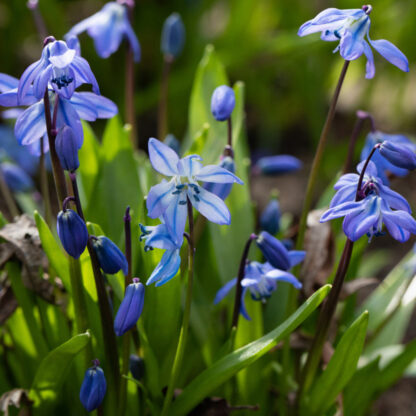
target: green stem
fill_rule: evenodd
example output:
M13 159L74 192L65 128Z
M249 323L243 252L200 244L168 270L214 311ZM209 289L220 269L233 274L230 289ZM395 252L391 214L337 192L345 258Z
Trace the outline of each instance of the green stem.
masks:
M345 61L332 99L325 123L323 128L313 162L307 186L299 227L296 245L296 250L301 250L303 246L306 228L307 217L311 208L317 179L326 144L328 135L335 113L337 103L343 82L349 65L350 61Z
M3 197L9 212L11 219L19 215L19 211L12 194L4 178L3 172L2 172L0 168L0 191Z
M183 320L178 343L167 392L165 398L161 416L168 416L170 406L173 396L174 389L181 369L189 328L190 316L192 297L193 278L194 268L194 251L195 253L193 235L193 212L191 202L187 199L188 212L189 230L188 245L189 249L188 272L188 282L185 305Z
M168 95L169 81L170 71L173 60L173 58L169 56L164 56L163 67L161 87L160 93L158 113L158 136L159 140L163 141L166 136L168 127L167 126L168 100Z
M44 141L43 136L40 141L40 154L39 167L40 183L42 196L44 207L45 220L49 227L53 226L52 225L52 214L50 198L49 191L47 173L45 164Z

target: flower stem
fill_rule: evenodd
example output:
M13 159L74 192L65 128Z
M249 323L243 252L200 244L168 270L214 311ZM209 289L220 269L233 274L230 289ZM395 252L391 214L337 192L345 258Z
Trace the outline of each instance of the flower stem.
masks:
M247 258L252 241L256 239L258 235L251 234L245 245L240 262L239 267L237 280L236 284L236 288L234 305L232 322L231 326L233 330L233 328L237 328L240 313L241 303L242 290L241 281L243 280Z
M232 147L232 123L231 116L230 116L227 121L227 144L231 149Z
M173 60L169 55L164 57L163 65L162 80L160 94L158 114L158 136L159 140L163 141L166 136L168 128L167 124L168 104L168 93L169 85L170 71Z
M130 134L130 138L133 148L138 148L139 144L137 124L135 119L134 96L135 81L134 78L134 63L132 47L128 44L126 53L125 72L125 96L126 116L126 120L131 126ZM132 13L129 9L129 15Z
M52 223L52 213L50 199L47 173L45 163L44 142L44 138L42 135L40 142L40 154L39 167L40 183L42 196L44 207L44 211L46 223L51 227Z
M170 406L173 396L174 389L180 372L186 344L189 327L190 316L192 296L194 265L194 256L195 252L194 243L194 234L193 230L194 226L192 205L188 197L187 200L189 229L188 246L189 250L188 269L188 282L184 312L182 326L180 332L178 344L173 365L168 387L164 402L163 408L161 416L168 416Z
M307 217L311 207L316 183L320 167L326 144L328 135L335 113L337 103L342 86L350 61L345 61L336 87L332 98L330 106L324 126L322 130L319 142L312 165L307 186L299 227L296 245L296 250L301 250L303 246L306 228Z
M16 204L12 194L5 180L2 170L0 168L0 191L3 197L8 209L11 219L19 215L19 210Z
M41 40L45 39L47 35L47 30L42 14L40 13L39 6L39 1L37 0L28 0L27 3L27 7L31 10L34 20L37 31Z

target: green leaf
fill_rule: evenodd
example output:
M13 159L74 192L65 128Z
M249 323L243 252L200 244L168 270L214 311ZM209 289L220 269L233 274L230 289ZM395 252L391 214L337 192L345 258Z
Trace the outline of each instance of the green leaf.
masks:
M49 407L56 398L65 379L70 369L71 364L76 355L82 351L87 345L90 340L90 333L88 332L77 335L59 346L50 352L41 362L37 371L28 396L35 402L35 407Z
M34 217L39 234L43 249L51 265L61 279L66 290L70 293L72 293L72 288L70 283L69 268L69 263L60 245L53 235L45 221L39 213L35 210Z
M319 416L324 414L327 409L333 404L339 394L343 389L354 374L364 344L368 320L368 312L365 311L350 327L344 334L339 342L331 359L327 367L314 384L312 388L301 404L301 414L311 416L315 415Z
M330 290L330 285L326 285L315 293L292 315L284 322L272 331L259 339L231 353L217 361L193 380L176 399L173 403L170 410L170 416L177 416L186 414L213 391L241 370L245 368L257 360L265 354L279 342L286 337L292 332L318 307Z

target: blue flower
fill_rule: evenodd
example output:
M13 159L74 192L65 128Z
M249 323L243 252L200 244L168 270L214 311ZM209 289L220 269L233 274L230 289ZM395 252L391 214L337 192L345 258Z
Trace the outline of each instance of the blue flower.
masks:
M387 134L379 131L369 132L366 138L364 147L361 153L361 161L366 160L374 146L384 142L388 142L406 149L412 153L416 152L416 145L405 136L397 134ZM408 169L395 165L392 163L377 150L372 157L372 162L374 162L377 168L377 176L382 179L385 184L389 183L387 176L388 171L396 176L402 177L408 174Z
M244 277L241 282L242 289L240 313L248 320L251 319L247 312L245 304L245 296L248 290L249 291L253 300L265 302L277 288L277 282L286 282L292 284L296 289L300 289L303 285L291 273L277 269L272 266L268 263L261 263L254 261L249 263L245 266ZM237 278L234 278L217 292L214 302L215 305L222 300L237 283ZM300 260L298 261L303 261L303 256Z
M99 361L94 359L94 366L90 368L86 371L82 385L80 391L80 400L85 409L89 412L95 410L102 402L104 398L106 391L107 386L105 377L104 372L100 366L99 368Z
M411 233L416 234L416 222L410 214L411 210L409 205L403 197L383 184L381 179L377 177L377 169L374 163L370 161L365 173L362 187L358 194L359 200L355 200L359 176L355 174L347 174L342 176L334 186L337 192L331 202L330 207L321 217L321 223L335 218L344 217L343 226L344 233L352 241L356 241L366 233L371 239L373 235L382 235L383 223L393 238L401 242L407 241ZM364 162L360 162L356 171L361 172Z
M0 163L0 169L5 181L7 185L12 191L17 192L25 192L34 188L34 184L30 176L19 166L13 163L8 162Z
M302 162L294 156L286 155L277 155L275 156L268 156L260 158L255 164L252 169L254 174L273 175L277 175L281 174L288 173L298 170L302 167Z
M127 9L125 6L116 2L108 2L100 11L76 24L67 34L65 38L72 36L76 36L85 31L93 38L96 51L101 58L107 58L116 51L117 51L123 38L126 37L133 51L135 62L140 61L141 50L139 42L133 30L129 20Z
M55 142L56 151L60 161L63 169L68 171L73 172L78 169L79 165L78 152L78 143L74 133L72 129L68 126L64 126L58 133Z
M117 312L114 322L114 329L117 336L120 336L135 326L142 312L144 304L144 286L137 278L133 278L133 283L129 284L126 289L125 295Z
M195 208L210 221L220 224L230 224L231 220L230 212L222 199L200 186L197 181L221 183L237 183L242 184L241 180L232 173L225 169L215 165L202 166L200 162L201 158L197 155L190 155L180 159L173 150L158 140L151 138L148 145L149 149L149 158L154 169L164 175L173 177L170 181L163 180L160 184L153 186L150 190L146 202L149 217L154 218L163 217L164 221L176 243L181 245L187 217L187 198Z
M108 238L104 236L100 236L96 237L92 237L92 242L93 248L97 256L99 264L104 273L113 274L117 273L119 270L123 270L124 275L127 275L128 271L128 264L126 259L124 255L118 247Z
M369 36L371 6L363 6L363 9L350 9L342 10L334 8L327 9L318 14L315 18L303 24L298 31L298 36L303 36L317 32L321 32L321 39L325 41L340 41L334 52L340 51L341 56L348 61L355 60L363 54L367 57L366 72L366 78L373 78L375 73L374 57L370 45L387 60L400 69L405 72L409 71L408 61L405 55L395 46L390 42L385 39L372 41Z
M155 248L163 249L166 250L161 260L152 273L145 285L149 285L156 282L156 286L160 286L166 283L176 275L179 269L181 261L180 254L180 249L184 238L180 238L180 243L177 243L174 236L170 232L166 224L163 223L156 226L144 226L140 223L141 232L140 241L145 241L145 251L153 250Z
M76 212L70 209L65 209L59 212L57 219L57 232L61 242L66 252L74 258L78 259L84 251L88 242L88 231L84 221L81 218Z
M276 197L273 197L268 204L261 214L260 219L260 228L265 231L273 235L279 231L280 225L280 219L281 215L279 203Z
M233 89L225 85L223 85L216 88L212 94L211 103L211 111L214 117L218 121L224 121L230 118L233 110L235 106L235 95Z
M232 183L217 183L205 182L203 186L206 190L216 195L224 200L228 197L232 189ZM235 172L235 166L234 159L229 156L221 156L222 159L219 165L221 168L225 169L234 174Z
M172 13L166 20L163 25L161 41L161 47L162 53L170 57L177 58L182 51L184 45L185 39L185 28L182 21L181 16L177 13Z
M94 92L99 95L99 88L95 77L87 61L78 55L76 50L69 48L65 42L54 40L46 44L42 52L41 59L30 65L23 73L19 81L17 98L19 105L25 105L25 98L29 91L31 86L33 86L33 94L39 100L44 96L45 92L49 85L53 88L53 90L65 99L70 99L76 88L85 83L91 84Z

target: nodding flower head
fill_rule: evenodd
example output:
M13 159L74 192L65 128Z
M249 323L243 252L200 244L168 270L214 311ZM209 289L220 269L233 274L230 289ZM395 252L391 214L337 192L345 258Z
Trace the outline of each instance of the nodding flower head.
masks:
M278 175L293 172L299 170L302 166L302 162L297 158L293 156L289 155L277 155L273 156L266 156L259 159L258 160L253 167L252 170L254 174L273 175Z
M409 170L414 170L416 167L416 156L414 151L405 146L393 143L389 141L384 141L379 147L380 154L391 163L395 166L401 168Z
M86 371L82 385L80 391L80 400L85 409L89 412L91 412L99 407L102 402L104 398L106 391L107 386L105 377L104 372L99 365L100 364L98 360L93 360L94 365Z
M334 8L327 9L318 14L315 18L303 24L298 31L298 36L303 36L317 32L321 32L321 39L325 41L340 41L334 52L340 51L341 56L348 61L355 60L364 54L367 58L366 73L366 78L373 78L375 73L374 57L370 45L388 61L403 71L408 72L409 68L408 61L406 57L397 47L387 40L371 40L369 36L369 31L371 23L369 15L373 9L369 4L360 9L350 9L342 10Z
M92 237L92 243L93 247L98 259L101 269L106 273L111 274L115 274L121 269L126 276L128 272L128 264L126 259L124 255L118 247L108 238L104 236L99 236L97 237Z
M163 25L161 41L161 47L162 53L168 57L177 58L180 54L182 52L185 40L185 28L182 21L181 16L177 13L172 13L166 20Z
M233 110L235 106L235 95L233 89L225 85L223 85L216 88L212 94L211 103L211 111L214 117L218 121L224 121L230 118Z
M260 219L260 226L262 230L266 231L272 235L276 234L279 230L280 226L280 219L281 215L279 203L276 197L272 197L267 205L261 214Z
M78 141L73 130L69 126L65 126L64 128L59 131L55 141L55 145L57 153L63 169L68 171L73 172L78 169L79 165L78 152Z
M23 105L26 95L30 93L30 89L33 85L33 94L38 100L42 99L47 88L51 87L58 94L66 99L70 99L77 87L85 83L91 84L94 92L100 94L97 81L87 61L78 55L76 49L72 49L62 40L57 41L53 39L48 42L44 46L40 60L32 64L25 70L20 79L18 87L18 103Z

